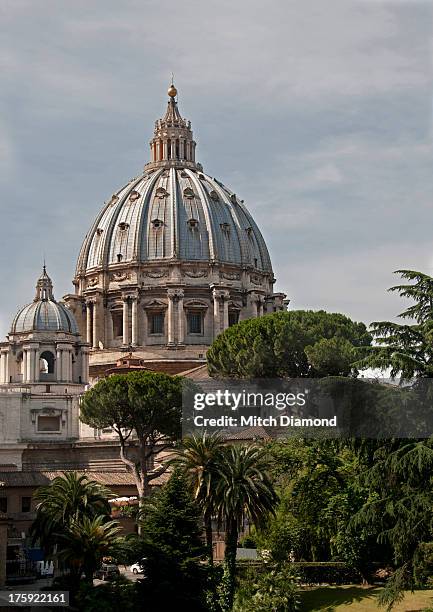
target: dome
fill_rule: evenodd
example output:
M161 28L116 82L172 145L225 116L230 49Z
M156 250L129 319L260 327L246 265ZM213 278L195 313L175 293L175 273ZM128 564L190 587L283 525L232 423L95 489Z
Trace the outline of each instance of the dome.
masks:
M96 375L110 364L114 366L124 351L136 351L136 357L145 360L147 367L180 372L203 362L207 349L222 330L242 320L285 309L288 303L285 294L273 292L275 280L266 244L252 216L241 199L221 182L204 171L196 159L196 146L190 122L179 114L176 90L172 82L169 92L165 115L156 121L150 144L150 161L145 165L142 173L113 194L100 211L82 244L73 281L75 292L63 298L76 318L82 336L91 347L91 365ZM160 365L165 359L171 366Z
M44 265L43 273L37 281L35 298L33 302L25 306L18 312L13 321L11 329L11 334L38 331L62 332L73 334L78 334L78 329L73 313L62 303L56 302L53 295L53 290L52 282L46 271Z
M172 260L216 262L254 268L262 272L273 273L266 243L251 215L235 194L220 182L195 167L178 167L174 162L172 167L163 166L146 168L143 174L115 193L99 214L84 241L78 261L77 275L120 263L143 263L158 260Z

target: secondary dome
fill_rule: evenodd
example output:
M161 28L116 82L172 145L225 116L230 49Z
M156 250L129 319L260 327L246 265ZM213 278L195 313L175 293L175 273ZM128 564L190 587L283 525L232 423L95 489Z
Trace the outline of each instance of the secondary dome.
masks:
M38 331L63 332L73 334L78 334L78 329L73 313L63 304L58 302L54 299L52 282L46 271L44 264L43 272L37 281L36 290L36 294L33 302L25 306L18 312L13 321L11 329L11 334Z
M78 260L76 272L77 276L122 263L145 263L159 260L204 261L239 266L272 274L272 266L265 242L255 222L241 200L229 189L216 179L204 173L200 164L195 161L195 144L190 122L181 117L175 98L170 96L165 116L155 123L154 136L150 143L151 160L145 167L143 173L114 194L101 210L83 243Z

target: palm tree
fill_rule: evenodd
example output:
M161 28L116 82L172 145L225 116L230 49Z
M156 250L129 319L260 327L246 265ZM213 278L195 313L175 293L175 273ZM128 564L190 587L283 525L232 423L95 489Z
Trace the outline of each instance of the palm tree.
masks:
M78 522L82 517L93 518L101 514L107 522L111 512L109 500L114 495L109 489L89 479L84 475L80 475L75 472L67 472L60 476L56 477L49 485L41 487L35 492L34 497L37 503L36 510L36 518L31 528L31 532L34 541L39 540L45 550L52 552L58 543L57 535L65 530L71 525Z
M217 434L210 435L205 432L202 436L193 436L185 439L173 462L178 465L187 478L193 493L193 497L200 508L203 515L209 559L211 564L213 563L212 524L212 516L216 510L216 482L218 471L218 463L220 459L223 446L223 439Z
M74 520L67 531L59 535L59 540L61 545L61 549L58 554L58 558L66 562L71 567L74 574L79 576L83 570L87 581L92 582L94 573L99 566L104 556L107 555L118 542L118 535L121 530L118 521L106 521L106 516L101 515L91 518L83 515L79 520Z
M232 610L235 586L236 558L236 553L238 538L246 519L258 528L262 527L268 515L274 513L278 498L268 474L269 460L265 449L257 446L245 446L233 445L225 448L218 462L216 489L215 493L218 522L225 526L225 589L223 605L223 609L228 611Z

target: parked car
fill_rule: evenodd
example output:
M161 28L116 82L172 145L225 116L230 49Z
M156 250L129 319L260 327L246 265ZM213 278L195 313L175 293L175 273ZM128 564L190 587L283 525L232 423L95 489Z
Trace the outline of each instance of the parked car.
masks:
M119 576L120 572L118 566L113 564L107 564L103 563L99 569L95 571L94 577L98 579L106 581L107 580L111 580Z
M139 561L135 563L130 566L130 571L134 574L144 574L145 572L145 567L146 559L144 558Z

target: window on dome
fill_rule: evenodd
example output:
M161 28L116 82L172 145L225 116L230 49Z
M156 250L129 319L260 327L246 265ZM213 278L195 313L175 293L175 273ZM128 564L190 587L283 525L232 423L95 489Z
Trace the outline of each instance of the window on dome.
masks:
M188 334L203 334L203 314L200 312L191 312L187 314L188 330Z
M150 316L150 328L149 333L153 335L162 335L164 332L164 312L159 312L157 313L152 313Z
M123 257L124 256L120 253L118 254L117 255L117 263L120 263L122 261Z
M158 229L162 227L163 225L163 221L159 219L153 219L152 222L153 227L156 229Z
M184 197L188 199L193 199L195 196L193 189L189 187L186 187L183 192Z

